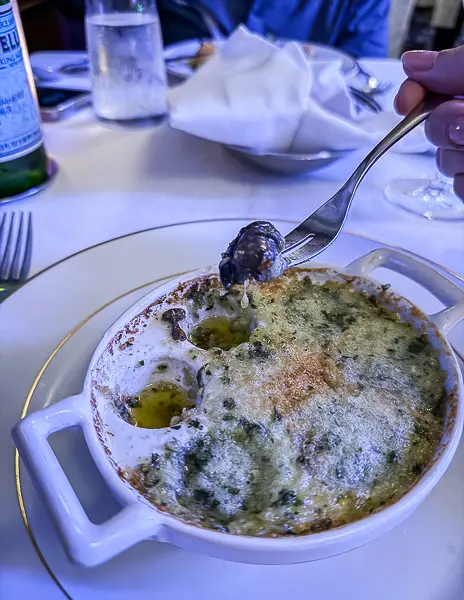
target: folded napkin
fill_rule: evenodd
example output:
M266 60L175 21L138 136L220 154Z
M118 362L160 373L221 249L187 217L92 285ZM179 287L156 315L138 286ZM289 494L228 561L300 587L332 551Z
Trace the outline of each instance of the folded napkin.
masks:
M308 60L298 42L289 42L280 48L240 26L217 51L215 55L183 84L169 91L170 123L172 127L212 141L259 150L306 153L313 153L325 150L349 150L372 146L400 120L393 112L372 116L357 113L341 72L341 61L324 62ZM400 151L421 152L430 148L422 131L408 135L401 144Z

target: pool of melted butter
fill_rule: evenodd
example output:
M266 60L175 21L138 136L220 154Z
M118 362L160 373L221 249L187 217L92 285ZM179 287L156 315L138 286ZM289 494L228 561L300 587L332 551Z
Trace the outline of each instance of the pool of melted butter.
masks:
M199 348L206 350L217 348L227 351L247 341L250 336L250 330L246 323L237 319L231 319L230 317L217 315L202 320L193 328L189 336L190 342Z
M160 381L146 386L134 400L130 409L130 413L133 420L133 424L138 427L150 429L158 429L170 426L173 417L180 417L183 411L192 408L192 404L185 389L173 383Z

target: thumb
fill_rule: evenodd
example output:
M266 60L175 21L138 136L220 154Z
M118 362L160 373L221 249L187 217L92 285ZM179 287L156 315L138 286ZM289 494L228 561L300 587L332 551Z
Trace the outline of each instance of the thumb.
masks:
M464 46L439 52L427 51L416 51L406 52L402 57L404 70L409 78L419 83L429 90L437 93L453 95L464 95Z

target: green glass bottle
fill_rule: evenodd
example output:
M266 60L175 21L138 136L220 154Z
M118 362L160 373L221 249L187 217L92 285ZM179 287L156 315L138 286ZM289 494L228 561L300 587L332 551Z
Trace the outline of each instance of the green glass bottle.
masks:
M10 0L0 0L0 202L5 199L22 193L45 182L47 178L48 159L44 147L39 113L26 66L29 60L16 5Z

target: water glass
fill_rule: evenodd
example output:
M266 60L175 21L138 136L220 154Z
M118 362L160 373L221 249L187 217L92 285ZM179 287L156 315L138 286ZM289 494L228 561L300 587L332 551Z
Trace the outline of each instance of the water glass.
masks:
M167 82L160 25L155 0L86 0L86 34L91 73L94 110L99 120L129 124L157 120L167 112L166 94Z

